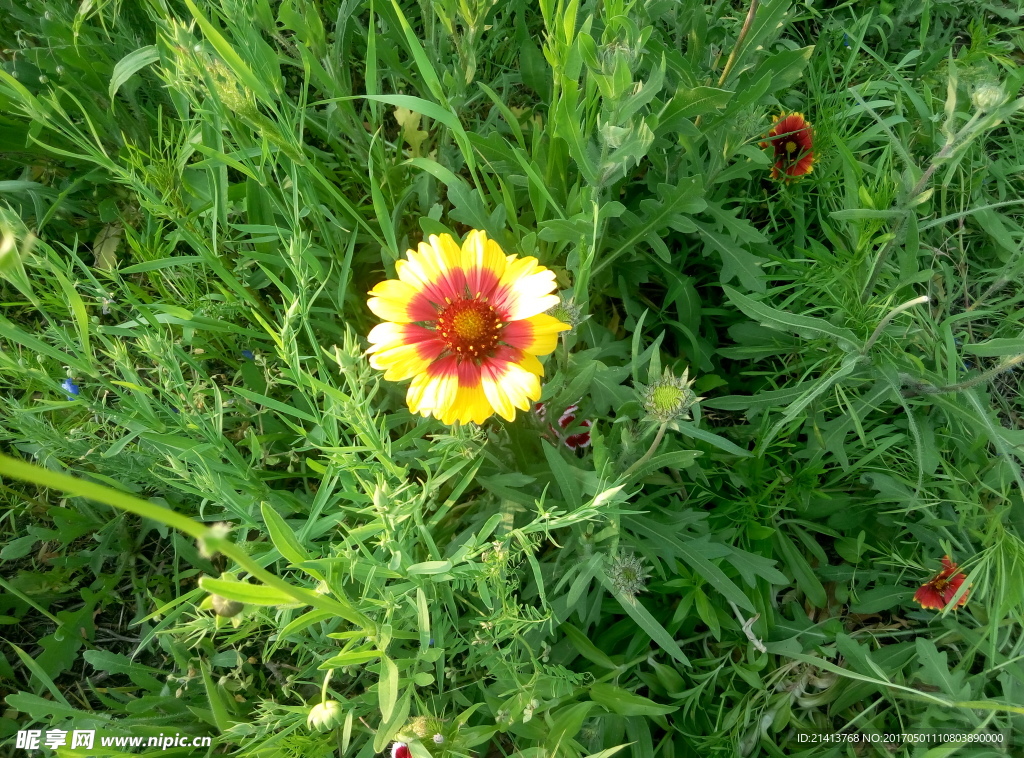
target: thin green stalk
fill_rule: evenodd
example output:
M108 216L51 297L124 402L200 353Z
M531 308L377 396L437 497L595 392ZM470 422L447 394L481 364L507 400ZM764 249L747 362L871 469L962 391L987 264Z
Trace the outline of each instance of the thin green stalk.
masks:
M661 424L651 445L645 454L624 472L621 479L627 479L651 459L659 446L663 438L669 422L666 421Z
M865 344L861 351L862 355L866 353L876 341L884 329L896 315L916 305L929 302L929 296L924 295L906 302L898 306L885 316L875 329L869 339Z
M897 209L902 212L892 236L879 253L873 266L861 297L862 304L867 302L893 247L900 238L910 213L912 212L917 200L926 189L939 164L950 156L961 141L978 120L980 114L976 113L963 127L949 138L946 143L932 158L928 167Z

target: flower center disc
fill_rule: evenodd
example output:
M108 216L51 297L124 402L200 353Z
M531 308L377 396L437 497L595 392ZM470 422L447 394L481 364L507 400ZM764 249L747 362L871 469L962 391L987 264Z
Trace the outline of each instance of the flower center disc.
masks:
M675 387L667 386L663 387L659 387L654 391L653 398L655 404L658 408L666 411L673 410L678 404L683 394L681 390Z
M785 149L787 153L794 153L797 149L797 144L793 141L787 141L785 145Z
M484 357L497 347L502 323L491 306L478 300L464 300L449 304L437 317L437 332L452 353L467 357Z

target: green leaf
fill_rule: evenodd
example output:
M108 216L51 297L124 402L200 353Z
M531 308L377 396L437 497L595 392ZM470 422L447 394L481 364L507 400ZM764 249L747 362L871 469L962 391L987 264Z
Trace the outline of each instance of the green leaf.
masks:
M613 670L619 668L611 658L592 643L589 637L570 623L563 623L559 628L565 635L570 644L584 657L598 665Z
M247 604L262 606L294 606L298 604L296 598L276 588L244 582L219 579L204 576L199 580L199 584L202 589L210 593L219 595L227 599Z
M208 664L205 660L199 660L202 676L215 726L218 730L223 731L228 730L232 723L219 684L214 683L211 677Z
M122 58L114 66L108 90L108 99L113 100L120 87L130 78L143 68L159 60L160 56L156 46L150 45L138 49Z
M767 260L746 250L730 238L712 231L705 225L697 223L696 227L705 240L704 256L711 250L717 252L723 263L719 280L724 284L736 277L747 290L765 292L765 279L761 267Z
M926 683L938 687L944 693L958 699L970 698L972 685L965 683L965 674L962 670L950 669L947 651L939 652L934 642L926 637L920 636L915 640L917 649L918 659L922 666L921 677Z
M261 504L261 512L268 529L269 534L274 545L284 558L294 564L299 564L312 558L306 551L284 520L269 503L265 502Z
M741 293L730 287L724 285L723 290L730 301L749 317L770 328L792 332L804 338L816 338L825 336L833 338L844 351L851 352L859 347L856 335L849 329L836 326L822 319L790 313L776 309Z
M185 4L201 28L205 37L217 51L227 66L237 76L244 86L251 90L261 100L268 104L273 103L273 98L262 82L258 79L230 44L217 29L196 6L193 0L184 0Z
M827 604L827 596L823 586L804 556L790 538L781 529L776 531L774 538L774 542L780 554L781 561L790 571L793 575L797 585L804 593L812 605L817 608L825 608Z
M253 402L267 407L286 415L295 417L314 424L319 423L317 418L310 414L279 401L241 387L234 386L229 388L237 394Z
M913 591L899 585L880 585L858 593L856 602L851 604L850 612L869 614L891 609L911 599Z
M992 357L1015 356L1024 354L1024 338L997 338L988 340L982 343L963 345L963 351L981 357Z
M574 467L569 464L555 447L550 444L542 443L544 453L564 501L574 510L582 507L583 501L579 484L573 471Z
M378 687L378 699L382 718L386 723L391 717L398 698L398 686L399 674L396 664L387 655L381 655L380 676Z
M776 92L791 87L800 77L807 65L814 50L815 46L811 45L794 50L784 50L769 57L755 68L752 75L756 78L767 73L770 77L770 92Z
M562 95L555 109L554 122L555 134L566 142L571 156L575 162L581 174L589 185L597 185L599 180L594 154L595 150L580 125L580 121L584 111L583 106L575 107L575 98Z
M635 597L628 597L619 592L603 572L598 570L597 575L600 581L620 604L626 612L654 642L673 658L687 666L691 665L690 661L680 648L672 636L650 613Z
M740 447L723 437L700 428L691 421L680 420L676 422L678 424L680 433L687 436L704 441L720 449L741 457L752 457L753 453Z
M702 212L708 206L703 197L703 179L699 176L682 178L677 185L659 184L656 194L659 200L649 198L640 202L640 215L627 210L619 220L627 234L619 240L613 251L601 257L594 271L595 275L626 251L630 251L643 241L656 250L664 246L659 233L670 226L680 231L692 231L696 227L687 215Z
M29 654L13 643L7 642L21 660L24 665L39 682L45 686L55 700L66 706L70 707L70 704L43 668ZM77 633L61 627L64 634Z
M451 561L446 560L444 561L431 561L423 562L412 565L407 569L407 573L411 575L429 575L446 573L451 570L453 566Z
M591 699L611 712L624 716L652 716L663 715L677 711L679 706L671 706L661 705L651 700L611 684L598 682L590 686L589 692Z
M553 721L549 727L545 744L551 755L558 755L558 748L574 738L579 732L584 722L596 702L584 701L565 706L549 714Z
M676 118L687 118L702 116L725 107L734 95L734 91L705 86L701 86L693 88L679 88L669 102L661 116L662 121Z

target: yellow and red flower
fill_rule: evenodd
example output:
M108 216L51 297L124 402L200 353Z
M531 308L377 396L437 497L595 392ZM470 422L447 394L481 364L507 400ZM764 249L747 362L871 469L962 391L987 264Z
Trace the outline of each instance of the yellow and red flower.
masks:
M920 604L924 609L941 610L945 608L957 593L966 579L965 574L958 572L958 565L951 560L950 556L946 555L942 559L942 569L931 579L918 589L914 596L914 600ZM967 604L969 589L961 596L956 605L957 607Z
M768 134L766 141L759 143L762 148L772 147L775 159L771 174L772 179L782 178L787 182L810 173L813 168L814 160L812 128L801 113L792 113L773 117L774 125Z
M536 357L554 352L559 333L571 327L543 312L559 303L553 272L538 264L537 258L508 255L482 231L472 230L461 246L448 234L432 235L395 264L399 279L382 281L370 291L369 308L384 321L368 334L372 367L385 370L384 378L393 381L413 379L406 396L411 412L436 417L444 423L482 423L494 413L512 421L517 408L526 412L540 396L540 378L545 371Z

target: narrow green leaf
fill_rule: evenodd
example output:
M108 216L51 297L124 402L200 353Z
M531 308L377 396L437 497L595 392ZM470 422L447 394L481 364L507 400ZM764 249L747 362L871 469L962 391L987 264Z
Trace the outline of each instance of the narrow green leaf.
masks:
M844 351L850 352L858 348L857 336L849 329L835 326L823 319L796 314L776 309L739 292L731 287L724 286L723 290L730 301L749 317L758 321L766 327L794 333L805 338L832 337Z
M245 582L219 579L205 576L199 579L199 584L202 589L213 594L219 595L227 599L243 603L260 606L296 605L296 598L275 588L262 585L258 585Z
M602 571L598 571L597 576L604 586L615 598L626 612L655 643L674 659L687 666L692 665L670 633L656 620L636 597L627 597L618 591Z
M192 0L184 0L185 4L201 28L205 37L213 46L226 64L246 87L250 89L261 100L269 105L273 99L264 85L252 72L246 64L226 39L198 8Z
M779 551L782 562L793 574L797 585L804 593L812 605L817 608L825 608L827 604L827 596L823 586L804 556L790 538L781 529L776 531L774 538L774 543Z
M378 698L382 719L386 722L390 719L398 699L398 682L399 676L396 664L387 655L381 655L380 676L378 687Z
M113 100L117 92L126 81L143 68L159 60L159 53L155 45L149 45L138 49L122 58L114 66L108 90L108 99Z
M564 458L556 448L549 444L541 443L544 453L564 501L574 510L582 507L583 503L581 489L571 466Z
M284 558L294 564L298 564L311 560L311 557L295 536L284 520L268 502L262 502L261 507L261 512L268 529L269 534L274 545Z

